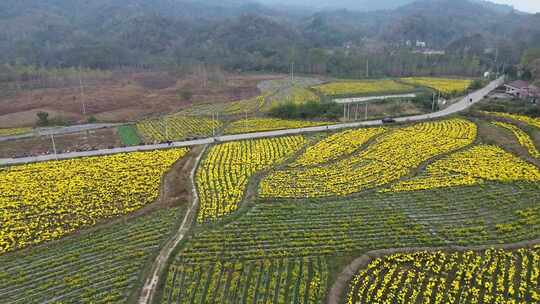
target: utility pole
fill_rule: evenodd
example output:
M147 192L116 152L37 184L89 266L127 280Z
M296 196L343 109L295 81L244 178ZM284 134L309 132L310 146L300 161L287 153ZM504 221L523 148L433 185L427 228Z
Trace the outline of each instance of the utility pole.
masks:
M433 97L432 108L432 112L436 111L435 110L435 102L436 98L435 100L436 96L436 93L433 93Z
M365 106L365 119L367 122L368 116L368 104L366 101Z
M290 68L290 74L291 80L291 84L294 84L294 62L292 62Z
M215 136L216 132L215 130L216 126L215 120L216 121L215 117L215 113L213 111L212 113L212 123L213 121L212 126L212 135Z
M84 88L81 73L81 66L79 66L78 73L79 82L80 88L81 100L82 104L82 108L83 116L86 116L86 106L85 101Z
M366 78L369 78L369 59L370 58L366 59Z
M54 134L51 134L51 139L53 148L53 152L56 160L58 160L57 152L55 143L54 138Z
M214 122L214 128L218 129L217 128L218 125L219 127L219 112L216 112L216 118ZM216 132L217 134L217 131Z
M496 78L500 77L499 76L499 72L498 57L498 47L497 45L495 52L495 58L496 74Z
M168 129L167 124L167 120L166 116L162 119L164 120L165 136L165 140L168 141L169 139Z

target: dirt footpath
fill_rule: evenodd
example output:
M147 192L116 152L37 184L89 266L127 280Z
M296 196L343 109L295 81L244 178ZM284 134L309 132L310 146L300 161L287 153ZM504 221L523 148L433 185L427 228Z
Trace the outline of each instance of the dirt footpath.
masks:
M167 262L170 258L172 253L185 236L190 230L195 218L199 201L194 180L196 170L207 146L199 146L191 150L186 160L185 164L178 164L178 170L171 169L165 178L159 200L156 205L161 206L165 206L188 198L191 203L186 212L183 221L175 233L161 249L159 254L153 264L149 275L146 279L139 296L138 303L143 304L148 304L152 303L155 297L160 278L164 278Z

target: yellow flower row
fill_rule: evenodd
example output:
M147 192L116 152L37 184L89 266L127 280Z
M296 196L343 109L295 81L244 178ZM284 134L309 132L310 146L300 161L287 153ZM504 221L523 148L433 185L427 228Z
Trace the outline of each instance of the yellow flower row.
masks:
M300 87L294 87L292 90L291 95L288 101L289 101L295 104L303 104L309 101L320 101L320 97L308 89Z
M540 170L535 166L526 162L496 146L480 145L471 148L465 151L456 153L430 164L427 169L426 175L406 181L401 182L384 191L414 191L457 186L465 186L477 184L487 181L512 182L519 181L540 181Z
M186 116L170 115L171 116L166 116L161 119L150 120L142 121L137 124L137 128L140 135L148 142L161 142L169 140L180 140L189 137L203 137L212 135L213 130L218 130L223 124L219 121L206 118L198 118Z
M348 156L357 150L375 136L382 134L386 130L383 128L370 128L368 129L362 129L348 130L337 133L327 137L316 144L307 148L306 152L302 155L289 166L293 167L305 166L304 167L314 166L329 162L334 161L342 157Z
M294 86L287 90L278 91L271 97L269 102L264 109L266 112L274 107L284 104L288 103L292 103L297 105L301 105L306 103L310 101L320 102L320 97L314 93L309 89L302 87L298 86Z
M225 128L224 133L227 134L234 134L256 132L276 130L299 128L328 125L328 122L317 122L297 120L289 120L266 118L252 118L245 120L247 119L238 120L233 122Z
M390 183L401 178L424 162L440 154L451 152L471 144L476 136L476 126L469 121L457 119L443 121L423 123L396 130L379 137L367 149L331 163L313 165L309 167L287 168L274 172L261 181L259 192L262 197L294 198L340 196L347 195ZM312 155L315 164L320 160L318 156ZM309 163L305 156L300 156L304 163Z
M209 116L217 113L219 115L237 115L247 113L254 113L260 110L264 105L268 96L267 94L265 94L249 99L247 99L238 101L217 103L199 104L193 105L185 109L180 112L181 115L204 115Z
M489 249L479 252L470 251L462 252L420 252L409 254L396 254L373 260L366 268L360 271L353 279L350 285L346 300L347 304L368 303L431 303L435 304L450 303L468 303L472 304L483 303L538 303L540 299L540 291L537 286L540 278L540 250L523 248L514 251Z
M442 78L420 77L410 77L400 79L405 82L410 84L428 87L436 90L442 93L447 94L458 94L463 92L467 90L471 85L472 81L468 79L450 79Z
M243 197L251 177L258 172L270 168L296 152L304 145L305 139L301 136L286 137L252 140L226 143L214 146L209 151L196 173L196 182L200 199L200 208L198 216L198 222L214 220L231 213L236 210Z
M505 113L499 112L484 112L482 113L502 118L509 119L521 122L535 127L540 128L540 118L534 118L522 115Z
M154 201L158 195L161 176L173 163L186 154L186 149L149 152L142 152L41 163L9 167L0 169L0 254L32 245L59 238L80 228L93 225L100 220L130 213Z
M261 95L254 98L238 101L236 102L226 103L223 109L223 115L233 115L246 113L253 113L257 111L263 107L265 103L266 95Z
M536 158L540 158L540 153L532 140L529 135L518 127L514 125L502 122L494 122L492 123L496 125L509 130L512 132L522 146L527 149L527 150L531 156Z
M299 257L297 258L247 260L227 262L203 263L177 263L171 267L166 280L163 303L217 303L221 304L228 303L232 304L245 303L274 303L278 304L293 303L323 303L328 277L328 266L324 257ZM264 278L259 284L257 278Z
M7 128L1 129L0 127L0 136L11 136L23 134L32 132L32 129L30 128Z
M325 95L333 96L338 95L368 95L378 93L395 93L408 91L412 91L413 87L390 80L387 79L383 80L376 80L354 81L344 81L334 82L313 87Z

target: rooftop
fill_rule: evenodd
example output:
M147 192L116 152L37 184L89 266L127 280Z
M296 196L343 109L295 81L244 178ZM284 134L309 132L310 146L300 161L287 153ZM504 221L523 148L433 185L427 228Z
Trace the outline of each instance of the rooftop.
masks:
M506 85L511 87L521 89L525 89L529 88L529 83L525 81L521 80L516 80L518 81L514 81Z

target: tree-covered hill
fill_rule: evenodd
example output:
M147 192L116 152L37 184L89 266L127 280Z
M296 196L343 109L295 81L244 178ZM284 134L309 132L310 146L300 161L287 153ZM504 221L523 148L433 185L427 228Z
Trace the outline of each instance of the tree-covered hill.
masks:
M398 60L372 59L376 67L377 62L390 62L399 66L418 65L428 74L430 65L462 65L475 59L488 68L493 58L485 55L485 50L497 48L501 60L509 64L518 62L524 50L540 44L540 15L524 14L507 7L480 0L403 0L399 8L376 11L362 12L358 5L350 4L350 9L326 10L316 11L299 7L293 9L278 4L261 4L253 0L92 0L28 0L22 1L6 0L0 2L0 63L15 65L32 65L46 67L82 66L107 69L122 66L148 66L199 63L215 64L231 70L252 70L287 71L290 61L297 61L299 72L340 73L358 69L355 64L364 66L368 56L399 56ZM404 47L407 41L425 41L429 48L446 50L450 57L432 59L412 58ZM391 72L389 67L379 67L379 73ZM340 67L343 60L349 61L349 66ZM381 8L389 8L382 0ZM346 7L348 2L335 3ZM303 4L289 1L288 5Z

